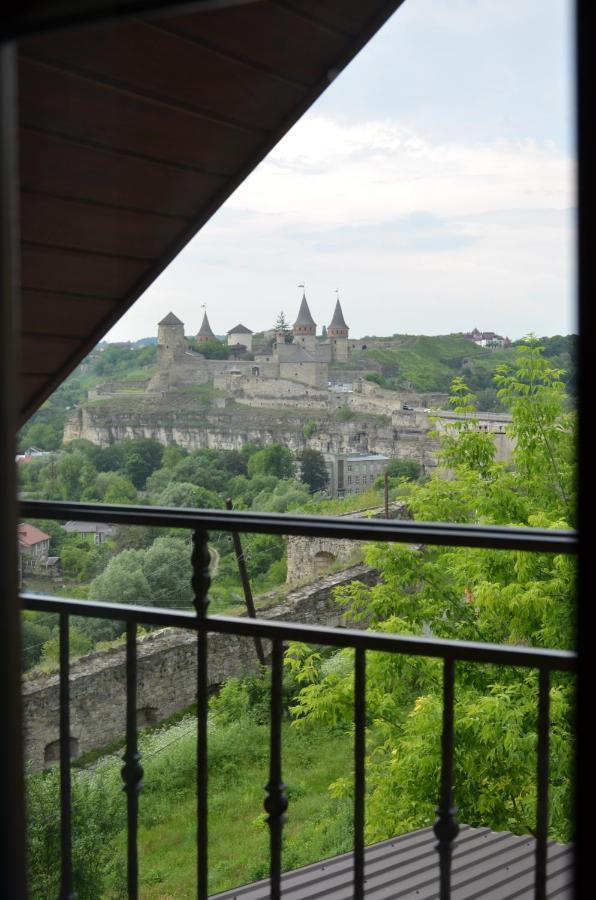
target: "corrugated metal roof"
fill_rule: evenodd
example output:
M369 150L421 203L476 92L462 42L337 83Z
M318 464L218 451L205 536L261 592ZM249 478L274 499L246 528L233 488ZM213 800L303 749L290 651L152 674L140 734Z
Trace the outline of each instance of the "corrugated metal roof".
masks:
M452 868L452 900L514 900L533 900L535 841L531 836L518 836L508 832L494 832L487 828L473 828L463 825L455 845ZM436 840L431 827L368 846L365 857L366 897L376 900L413 900L432 900L439 897L439 873ZM285 874L282 879L282 895L285 900L349 900L352 896L352 853L347 853ZM561 900L571 900L573 881L573 846L550 842L548 850L547 877L547 896ZM217 900L269 900L269 880L264 880L237 889L214 895Z

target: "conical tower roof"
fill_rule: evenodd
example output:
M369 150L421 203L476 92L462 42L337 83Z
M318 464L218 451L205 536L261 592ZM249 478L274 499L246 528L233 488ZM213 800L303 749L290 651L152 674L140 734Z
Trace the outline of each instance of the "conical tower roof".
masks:
M339 299L338 298L335 308L332 320L329 326L329 329L349 329L344 319L343 313Z
M157 324L160 326L184 326L180 319L171 312L170 312Z
M205 312L201 326L198 333L197 332L197 337L212 338L216 339L216 337L212 330L208 320L207 313Z
M304 292L297 318L293 326L311 327L316 328L316 324L313 319L306 299L305 293Z

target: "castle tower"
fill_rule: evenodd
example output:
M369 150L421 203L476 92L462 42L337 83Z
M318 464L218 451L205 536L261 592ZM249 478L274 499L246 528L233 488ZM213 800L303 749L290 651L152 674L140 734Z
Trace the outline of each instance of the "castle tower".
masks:
M305 294L304 292L298 315L293 327L294 342L302 347L309 352L313 353L316 352L316 324L313 319L309 309Z
M332 320L328 327L328 337L330 342L332 359L345 363L348 359L348 338L349 330L344 318L339 298L336 303L334 314Z
M166 360L170 360L180 353L185 351L187 348L184 330L184 325L171 311L158 324L158 351L160 362Z
M207 313L205 312L201 326L196 336L196 340L198 344L213 340L218 340L212 330L208 320Z

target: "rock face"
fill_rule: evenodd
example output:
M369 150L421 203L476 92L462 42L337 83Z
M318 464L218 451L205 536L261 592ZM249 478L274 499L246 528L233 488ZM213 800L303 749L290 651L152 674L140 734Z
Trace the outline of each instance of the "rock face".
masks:
M102 447L125 438L153 438L165 445L175 443L189 450L207 448L239 451L248 441L263 445L278 441L295 453L307 447L329 454L377 453L417 460L426 469L435 465L434 456L438 445L435 439L429 436L430 423L409 419L394 425L374 414L343 421L317 413L316 409L290 409L286 412L281 410L238 408L217 410L173 411L171 402L164 400L152 406L132 401L129 409L119 405L90 404L75 410L67 422L64 434L64 441L84 438ZM306 437L304 425L312 418L316 428Z
M123 741L125 730L125 648L97 652L72 662L70 683L71 753L73 757ZM166 629L149 635L138 642L137 722L139 728L152 726L194 703L196 699L197 645L195 632ZM34 772L57 762L59 754L59 675L40 675L25 680L23 689L26 757ZM281 604L274 605L275 593L270 594L271 607L258 613L263 617L294 622L337 626L342 622L341 609L331 596L335 587L356 580L373 585L378 579L377 571L367 566L360 565L320 579L315 583L289 593ZM258 669L254 643L249 639L212 633L209 637L209 681L213 689L228 679L253 673Z

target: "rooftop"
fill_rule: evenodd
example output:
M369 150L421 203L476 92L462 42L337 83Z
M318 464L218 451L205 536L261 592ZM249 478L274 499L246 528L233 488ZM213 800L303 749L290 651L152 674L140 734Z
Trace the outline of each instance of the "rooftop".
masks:
M44 532L35 526L27 523L20 523L17 528L18 540L21 545L27 547L31 547L50 539L50 535Z
M474 828L462 825L453 852L452 877L453 900L480 898L486 900L534 900L535 839L529 836L518 836L508 832L493 832L487 828ZM365 849L366 900L413 900L429 900L438 898L439 864L434 830L430 827L371 845ZM282 877L282 892L285 900L312 900L318 898L341 900L352 896L353 856L351 852L285 873ZM547 896L565 900L571 900L573 888L573 846L549 842L547 860ZM213 900L269 900L269 879L212 896Z

